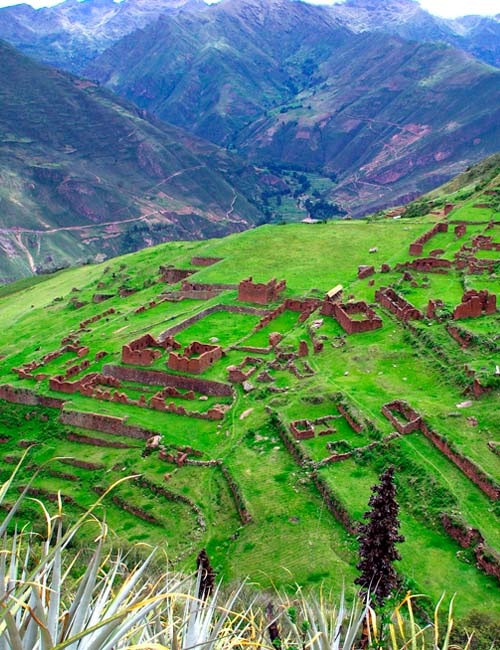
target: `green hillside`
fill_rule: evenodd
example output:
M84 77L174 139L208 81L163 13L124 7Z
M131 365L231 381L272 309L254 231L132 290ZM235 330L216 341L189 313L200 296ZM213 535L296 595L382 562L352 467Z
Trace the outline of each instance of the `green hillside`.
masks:
M373 220L267 226L207 242L172 242L96 265L90 265L5 288L0 299L0 424L3 476L30 444L29 468L45 466L33 487L47 501L61 491L69 512L77 513L120 476L139 475L106 498L106 521L115 532L117 544L146 542L165 546L172 567L188 567L204 545L219 575L231 579L248 575L255 585L352 587L357 559L355 525L366 509L371 487L385 466L394 463L405 543L400 546L402 588L425 593L434 599L457 592L457 616L474 609L499 613L500 491L499 316L491 296L500 294L500 176L491 172L465 200L459 193L440 198L425 216L409 219L396 214ZM286 280L285 290L269 285L268 304L253 302L266 291L249 283L236 286L251 275L254 283ZM393 288L402 308L391 310L379 289ZM343 287L339 303L324 298L339 283ZM182 357L182 349L197 340L206 347L195 346ZM20 485L27 480L29 469L19 479Z

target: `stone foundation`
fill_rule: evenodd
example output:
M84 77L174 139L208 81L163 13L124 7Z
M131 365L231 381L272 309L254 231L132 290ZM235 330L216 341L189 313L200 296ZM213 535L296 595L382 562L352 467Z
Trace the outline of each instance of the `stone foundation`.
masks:
M423 317L422 313L397 293L390 287L381 287L375 294L375 299L383 306L393 313L400 320L404 322L411 320L419 320Z
M280 293L286 288L286 281L284 280L278 281L274 278L266 283L254 283L251 276L249 278L240 282L238 286L238 295L237 299L240 301L261 304L266 304L278 301Z

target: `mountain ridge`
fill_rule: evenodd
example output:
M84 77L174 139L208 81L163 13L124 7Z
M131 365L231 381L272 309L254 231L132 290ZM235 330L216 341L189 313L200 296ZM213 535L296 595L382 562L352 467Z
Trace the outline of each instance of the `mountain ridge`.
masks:
M226 233L251 226L261 218L260 212L246 197L257 201L259 192L258 174L232 155L165 123L153 120L134 106L91 83L34 62L6 44L0 43L1 58L0 173L2 177L2 224L0 244L7 253L1 267L3 281L37 270L55 267L104 255L115 255L138 246L176 237L189 238Z

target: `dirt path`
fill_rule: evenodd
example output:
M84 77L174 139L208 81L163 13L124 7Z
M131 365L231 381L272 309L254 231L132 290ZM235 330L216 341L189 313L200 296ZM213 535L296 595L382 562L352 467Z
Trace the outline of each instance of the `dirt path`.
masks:
M158 210L154 210L139 217L135 217L127 219L118 219L106 222L92 224L69 226L65 226L54 228L48 228L44 230L23 228L22 227L0 228L0 233L5 234L13 234L20 248L27 252L26 248L20 239L20 234L24 233L43 234L52 234L64 231L75 231L112 226L128 223L139 222L145 220L153 215L158 213ZM168 182L173 178L192 170L202 168L204 165L196 165L178 171L166 177L152 187L150 191L155 190L162 185ZM234 205L237 197L236 192L230 208L226 215L227 217L231 215L234 210Z
M235 202L236 202L238 196L233 187L233 193L234 195L229 209L226 213L226 219L229 219L234 211Z
M33 257L28 249L22 240L22 233L18 233L13 236L20 250L24 252L26 255L31 272L34 274L36 273L36 268Z

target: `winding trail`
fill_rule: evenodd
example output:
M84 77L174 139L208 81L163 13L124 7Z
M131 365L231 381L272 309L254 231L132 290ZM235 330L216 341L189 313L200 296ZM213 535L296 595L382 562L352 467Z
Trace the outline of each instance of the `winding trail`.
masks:
M36 273L36 268L33 257L28 249L22 240L22 235L20 232L16 234L15 233L14 238L20 250L24 252L26 255L31 272L34 274Z

